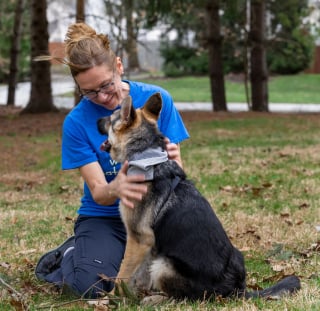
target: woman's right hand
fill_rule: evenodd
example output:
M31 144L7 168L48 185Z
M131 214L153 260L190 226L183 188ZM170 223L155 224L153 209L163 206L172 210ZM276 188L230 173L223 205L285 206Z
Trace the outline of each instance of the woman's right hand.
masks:
M144 183L145 179L144 175L133 175L127 176L128 165L127 160L122 166L116 177L109 185L110 192L121 200L123 205L129 208L134 208L134 201L141 201L143 197L147 192L147 185L148 184Z

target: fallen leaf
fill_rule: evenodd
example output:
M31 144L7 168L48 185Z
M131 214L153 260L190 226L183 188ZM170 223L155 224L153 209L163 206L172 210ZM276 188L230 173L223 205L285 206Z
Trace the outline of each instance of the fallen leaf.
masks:
M21 301L13 299L10 300L10 305L13 306L14 310L18 311L22 311L26 310L24 303Z
M294 225L293 224L292 220L290 219L285 219L285 223L286 223L290 226Z
M272 187L272 184L268 182L264 183L261 185L265 188L269 188Z
M279 152L279 156L282 157L287 157L290 155L283 152Z
M223 208L227 208L228 206L229 205L225 202L223 202L222 205Z
M281 299L282 298L281 295L272 295L265 298L265 299L269 301L276 301Z
M29 258L24 257L23 260L23 261L28 267L32 268L34 264Z
M263 290L263 288L256 283L249 283L251 284L247 284L247 288L249 288L253 290Z
M254 196L259 196L262 190L262 188L258 187L252 187L252 192Z
M10 268L10 264L6 262L0 262L0 267L2 267L6 269L9 269Z
M87 301L88 304L92 306L94 306L94 310L97 311L106 311L110 310L109 305L110 307L110 302L108 297L105 297L105 298L90 300Z
M277 264L272 266L273 271L279 272L284 271L285 267L284 266L280 264Z
M73 217L67 216L65 218L66 221L70 221L75 222L75 219Z
M94 305L94 311L106 311L110 310L108 306L106 305L96 304L98 305Z
M239 250L242 252L247 252L252 250L253 249L247 246L244 247Z
M30 249L26 250L23 250L16 253L18 255L22 255L20 254L24 255L33 253L37 251L37 249Z
M288 213L280 213L280 216L284 218L286 218L290 216L290 214Z
M60 193L68 191L70 188L70 186L68 185L62 185L59 187Z
M229 186L220 187L219 189L223 191L230 192L234 191L233 190L232 186L227 185Z
M300 210L301 209L310 207L311 206L307 203L302 203L304 204L299 205Z

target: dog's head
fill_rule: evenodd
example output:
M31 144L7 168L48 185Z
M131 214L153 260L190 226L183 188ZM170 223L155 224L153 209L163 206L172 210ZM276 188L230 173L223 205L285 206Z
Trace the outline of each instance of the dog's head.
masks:
M157 143L157 138L159 138L159 133L157 125L157 121L162 107L162 101L160 93L156 93L150 97L141 109L135 109L132 104L132 100L130 96L126 97L121 104L120 110L115 111L111 116L102 118L98 120L98 128L100 133L104 134L108 134L108 140L102 144L101 149L110 152L112 158L118 162L123 162L136 152L141 152L150 147L153 143ZM162 142L164 137L160 134Z

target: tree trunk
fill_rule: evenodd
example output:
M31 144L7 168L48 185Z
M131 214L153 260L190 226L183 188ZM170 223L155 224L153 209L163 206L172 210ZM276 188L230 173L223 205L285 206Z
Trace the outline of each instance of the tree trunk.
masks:
M250 31L251 53L251 71L250 75L251 85L252 109L254 111L268 111L268 74L266 58L265 39L265 23L266 5L265 0L251 0L251 14Z
M76 3L76 22L84 22L85 20L85 0L77 0Z
M221 34L219 10L220 6L220 0L209 1L211 0L207 1L205 6L206 12L208 35L209 74L210 78L211 93L214 111L227 111L225 91L224 75L223 68L222 51L222 47L223 39Z
M53 102L51 84L51 74L50 70L51 66L51 62L33 61L31 64L31 93L29 101L26 107L22 111L22 113L39 113L57 111L59 110L54 106ZM49 55L48 46L48 25L46 13L47 4L45 0L31 0L31 60L40 55Z
M8 89L7 106L14 106L15 102L15 94L16 86L18 75L18 62L20 51L20 46L22 26L22 20L23 11L25 0L17 0L15 12L14 24L11 44L10 63L10 70L8 80Z
M245 30L244 51L244 80L245 92L246 100L248 107L248 111L252 110L251 98L250 85L250 80L251 64L250 62L251 52L249 44L250 44L249 39L250 19L250 9L251 7L250 0L245 0L246 15L245 20Z
M76 3L76 22L85 22L85 0L77 0ZM74 92L74 106L76 106L79 102L81 98L77 87L75 87Z
M133 20L133 0L126 0L124 1L125 7L126 23L127 41L125 47L126 51L128 55L128 68L129 72L132 71L137 71L141 68L140 67L138 56L137 41L137 31L135 30L135 26Z

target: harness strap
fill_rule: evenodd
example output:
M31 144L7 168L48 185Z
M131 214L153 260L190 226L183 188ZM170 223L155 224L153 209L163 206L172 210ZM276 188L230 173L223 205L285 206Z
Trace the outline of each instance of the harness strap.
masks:
M171 192L173 192L181 180L182 179L178 176L175 176L174 179L171 180Z
M175 176L172 180L171 178L170 190L171 189L167 197L163 202L167 202L169 198L169 197L174 191L178 184L180 183L181 179L179 176ZM159 215L162 211L161 209L157 211L154 217L153 223L151 227L154 228L154 224L155 224Z

